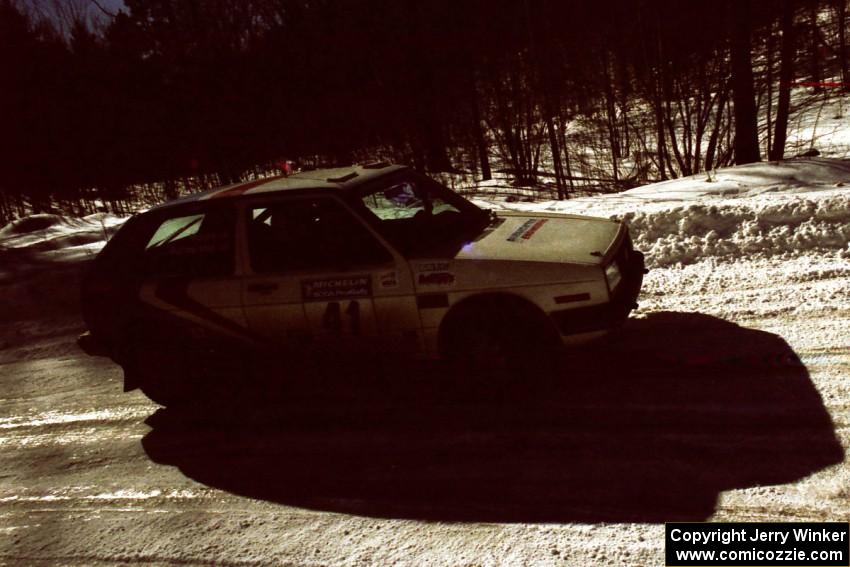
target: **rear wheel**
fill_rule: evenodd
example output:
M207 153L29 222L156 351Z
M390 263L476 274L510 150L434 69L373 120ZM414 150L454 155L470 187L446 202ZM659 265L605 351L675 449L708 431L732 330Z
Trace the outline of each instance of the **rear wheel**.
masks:
M171 406L185 404L197 398L198 386L195 374L185 353L181 349L185 347L178 342L154 338L137 330L133 332L125 350L122 365L127 383L137 384L144 394L153 401L162 405Z

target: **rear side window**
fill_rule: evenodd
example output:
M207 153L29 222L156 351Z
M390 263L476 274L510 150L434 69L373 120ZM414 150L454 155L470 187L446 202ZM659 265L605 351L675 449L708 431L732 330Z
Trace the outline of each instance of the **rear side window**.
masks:
M143 250L141 260L146 275L167 276L209 277L232 275L234 269L234 243L235 213L232 208L221 207L199 212L177 214L160 219L154 224L152 233Z

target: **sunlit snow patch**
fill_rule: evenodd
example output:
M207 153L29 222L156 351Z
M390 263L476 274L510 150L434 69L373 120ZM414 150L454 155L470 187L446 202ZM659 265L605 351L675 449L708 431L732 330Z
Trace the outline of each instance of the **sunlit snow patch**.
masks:
M149 408L143 408L124 407L112 409L97 410L75 413L49 412L41 413L30 416L24 415L0 418L0 429L12 429L24 427L34 427L93 421L102 423L108 421L131 420L146 416L149 412Z
M79 218L68 217L51 214L37 214L17 219L0 228L0 249L23 251L56 260L74 260L89 256L94 256L127 218L105 213L98 213Z

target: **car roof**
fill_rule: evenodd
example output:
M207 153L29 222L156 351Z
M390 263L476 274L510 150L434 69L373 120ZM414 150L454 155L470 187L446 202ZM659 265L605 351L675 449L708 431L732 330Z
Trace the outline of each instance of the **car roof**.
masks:
M236 183L189 195L157 205L150 210L158 210L200 201L226 199L262 194L271 194L294 191L347 191L373 180L408 168L407 166L384 163L371 164L303 171L289 176L273 176L246 182Z

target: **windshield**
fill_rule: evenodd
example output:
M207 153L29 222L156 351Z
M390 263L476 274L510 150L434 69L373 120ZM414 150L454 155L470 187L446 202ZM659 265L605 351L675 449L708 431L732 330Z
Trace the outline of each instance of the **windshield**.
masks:
M407 171L399 176L393 176L365 188L359 195L358 204L365 208L370 219L382 234L406 256L452 255L466 242L475 238L488 225L489 214L440 184L423 175Z

